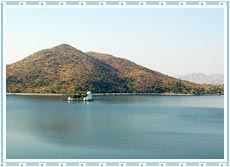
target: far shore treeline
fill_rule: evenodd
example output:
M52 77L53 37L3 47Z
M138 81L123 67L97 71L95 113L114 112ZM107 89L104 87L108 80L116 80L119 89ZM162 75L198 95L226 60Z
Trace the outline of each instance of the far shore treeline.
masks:
M6 70L6 91L9 93L36 93L47 94L45 93L54 94L79 94L84 93L89 90L95 93L145 93L168 94L196 95L215 94L224 94L224 85L218 85L196 84L191 82L180 80L146 68L136 64L128 60L112 56L113 55L91 52L87 52L85 53L72 47L71 45L63 44L52 48L39 51L31 55L24 59L13 64L7 65Z

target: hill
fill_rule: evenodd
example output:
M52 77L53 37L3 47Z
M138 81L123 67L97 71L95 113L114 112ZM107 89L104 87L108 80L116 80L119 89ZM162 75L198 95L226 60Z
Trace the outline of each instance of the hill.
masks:
M221 85L219 84L224 84L224 75L222 74L209 74L209 75L201 73L191 73L193 74L179 75L174 77L176 78L189 81L192 82L200 84L213 84L213 85L217 84Z
M151 70L136 64L128 60L112 56L112 55L93 52L87 52L85 53L67 44L63 44L52 48L39 51L18 62L6 66L6 86L7 92L17 93L21 92L26 93L78 93L84 91L90 90L95 93L116 93L120 92L161 93L199 94L210 94L223 93L223 86L216 86L196 84L187 81L179 80L156 71Z

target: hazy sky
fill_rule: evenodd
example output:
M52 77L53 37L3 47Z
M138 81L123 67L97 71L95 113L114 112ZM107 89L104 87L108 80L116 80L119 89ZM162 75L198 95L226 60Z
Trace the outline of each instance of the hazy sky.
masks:
M111 54L115 56L125 58L149 68L169 75L173 75L199 72L208 74L211 73L224 73L224 28L223 9L128 9L74 9L7 9L6 14L6 64L15 62L39 50L52 47L64 43L69 44L83 51L93 51Z

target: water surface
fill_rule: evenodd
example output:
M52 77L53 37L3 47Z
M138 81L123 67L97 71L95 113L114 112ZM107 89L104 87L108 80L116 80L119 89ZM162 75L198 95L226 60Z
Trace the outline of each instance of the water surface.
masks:
M173 158L180 159L186 158L187 159L217 159L224 158L224 100L223 96L97 96L93 102L77 102L69 103L65 101L45 97L27 96L7 96L6 114L7 118L6 129L7 127L7 140L6 151L8 159L21 159L40 158L45 159L49 158L88 159L93 158L112 159L114 158L119 159L123 158L128 159L169 159Z

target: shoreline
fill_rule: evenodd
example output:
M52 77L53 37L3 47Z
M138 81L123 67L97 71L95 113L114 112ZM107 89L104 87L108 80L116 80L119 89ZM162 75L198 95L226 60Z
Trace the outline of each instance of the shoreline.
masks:
M219 96L222 94L205 94L201 95L189 94L181 94L165 93L93 93L94 96L121 96L138 95L143 95L160 96ZM41 93L6 93L7 96L59 96L57 97L64 96L71 96L76 94L57 94Z

